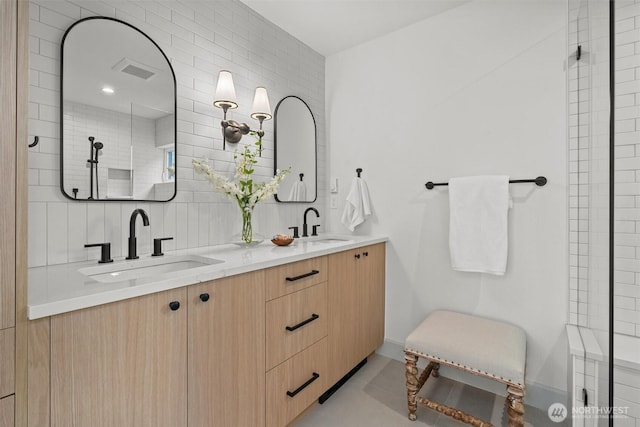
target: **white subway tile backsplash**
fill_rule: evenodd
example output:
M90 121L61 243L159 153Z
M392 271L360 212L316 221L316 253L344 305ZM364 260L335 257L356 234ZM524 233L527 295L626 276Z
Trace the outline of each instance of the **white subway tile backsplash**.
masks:
M29 266L97 258L100 250L84 250L84 243L112 242L112 257L126 256L130 214L137 207L145 208L150 218L150 227L137 226L139 254L150 253L153 237L174 237L173 241L164 242L163 247L169 250L224 243L240 230L240 215L236 204L215 191L199 176L194 176L191 159L206 156L213 160L216 171L233 171L233 146L223 152L220 125L223 112L212 105L218 71L223 68L232 70L241 107L228 115L233 119L250 123L249 111L255 86L266 85L273 104L286 95L294 94L302 97L311 106L318 128L319 193L316 205L322 212L324 204L326 157L324 123L324 58L237 1L140 1L36 0L30 3L30 113L29 135L41 137L39 146L29 151L30 240L34 231L41 236L41 242L30 241ZM59 191L59 104L60 44L64 31L78 19L93 15L113 16L136 26L157 42L172 62L177 80L177 158L178 194L171 203L94 203L68 201ZM264 201L254 215L255 222L263 232L283 231L299 218L299 206ZM266 122L265 152L256 170L259 177L270 177L273 172L273 122Z
M28 207L29 211L29 218L28 227L29 231L28 242L29 251L28 258L28 263L29 267L33 267L47 265L47 204L43 202L30 202Z
M101 2L97 1L90 2L81 2L82 7L81 12L82 18L93 16L98 16L115 17L115 8L107 5Z
M69 232L68 245L68 262L74 262L83 261L92 258L100 258L100 249L96 250L94 249L84 248L84 244L95 243L104 243L102 242L91 242L87 241L87 204L83 203L70 204L68 206L68 228ZM90 253L95 256L90 257Z
M39 21L42 23L64 31L77 20L81 18L80 7L75 6L71 3L58 1L50 2L46 1L41 3Z
M188 216L188 203L177 203L176 218L176 249L183 249L189 247Z
M61 218L64 219L68 218L68 203L47 203L47 260L48 264L54 264L67 263L69 258L68 247L69 235L69 231L68 223L60 221Z
M113 204L109 203L105 204L104 217L105 222L104 227L105 233L104 238L105 242L111 243L112 258L123 256L126 256L126 240L124 240L124 236L125 230L128 230L128 223L122 223L121 208L118 204Z
M107 241L105 234L106 223L105 212L105 203L87 203L87 243L103 243Z

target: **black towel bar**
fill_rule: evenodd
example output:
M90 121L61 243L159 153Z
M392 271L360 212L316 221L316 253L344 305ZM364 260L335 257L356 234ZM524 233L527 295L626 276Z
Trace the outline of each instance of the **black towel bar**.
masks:
M547 183L547 179L543 176L539 176L538 178L532 179L509 180L509 183L534 183L538 186L543 186ZM434 183L430 181L425 184L426 188L430 190L437 186L447 186L449 183Z

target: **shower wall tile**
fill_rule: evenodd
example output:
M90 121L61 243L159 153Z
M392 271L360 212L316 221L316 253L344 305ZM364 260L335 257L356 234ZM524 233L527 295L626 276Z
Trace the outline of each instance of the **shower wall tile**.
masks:
M325 58L257 14L240 2L234 0L208 1L146 1L32 0L30 6L29 135L40 137L40 145L29 150L29 267L99 258L99 248L84 249L84 243L112 242L112 257L126 256L130 214L135 208L142 207L149 213L151 227L142 227L138 219L137 231L140 254L150 254L153 237L174 237L162 245L168 250L190 248L226 243L240 229L239 210L233 203L217 193L200 177L194 174L190 162L195 158L207 157L213 160L215 169L222 172L233 171L233 150L222 151L220 123L222 112L211 105L219 69L228 69L233 72L240 107L231 114L232 119L251 122L249 115L255 86L266 85L273 106L286 95L297 95L308 103L316 119L318 143L318 198L314 205L323 213L329 192L327 187L324 72ZM170 59L176 73L177 87L178 193L173 201L161 204L122 202L97 203L73 202L63 196L60 190L60 131L59 114L60 44L65 30L78 19L96 15L115 17L136 26L156 41ZM276 203L268 200L261 203L254 213L256 229L263 234L286 232L288 227L300 223L305 205ZM273 171L273 120L265 123L264 153L256 168L258 177L268 179Z
M578 2L570 3L569 52L575 52L578 45L592 58L588 63L569 59L568 77L569 127L569 168L570 194L569 213L571 245L569 249L570 271L570 320L581 326L606 329L607 310L602 303L608 296L607 252L608 242L608 90L608 29L606 25L596 26L596 21L584 15L585 10ZM615 208L614 238L615 244L615 332L640 336L640 306L636 302L640 295L640 188L640 57L640 1L617 1L616 5L615 100Z
M638 43L640 43L640 4L625 2L616 9L616 34L615 38L616 52L615 70L616 84L615 90L616 98L616 126L615 131L616 171L624 180L616 184L616 196L626 198L616 201L616 219L626 224L619 231L616 227L615 241L616 245L615 256L615 323L614 328L617 333L640 336L640 306L636 303L640 290L639 272L640 252L640 179L640 152L637 147L640 140L640 70ZM630 171L634 174L632 181ZM632 230L631 223L635 225Z

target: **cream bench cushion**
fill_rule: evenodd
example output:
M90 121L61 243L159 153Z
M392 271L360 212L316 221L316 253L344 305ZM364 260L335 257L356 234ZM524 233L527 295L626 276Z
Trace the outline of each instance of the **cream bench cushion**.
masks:
M405 349L423 355L427 358L495 379L508 385L516 385L524 390L526 350L526 336L524 331L519 327L502 322L465 314L448 311L436 311L429 315L406 339Z

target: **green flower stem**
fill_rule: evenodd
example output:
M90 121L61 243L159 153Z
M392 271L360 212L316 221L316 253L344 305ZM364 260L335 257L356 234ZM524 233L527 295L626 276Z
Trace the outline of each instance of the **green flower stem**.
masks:
M253 241L252 218L252 209L248 208L244 209L241 207L243 225L242 228L242 239L245 243L249 244Z

